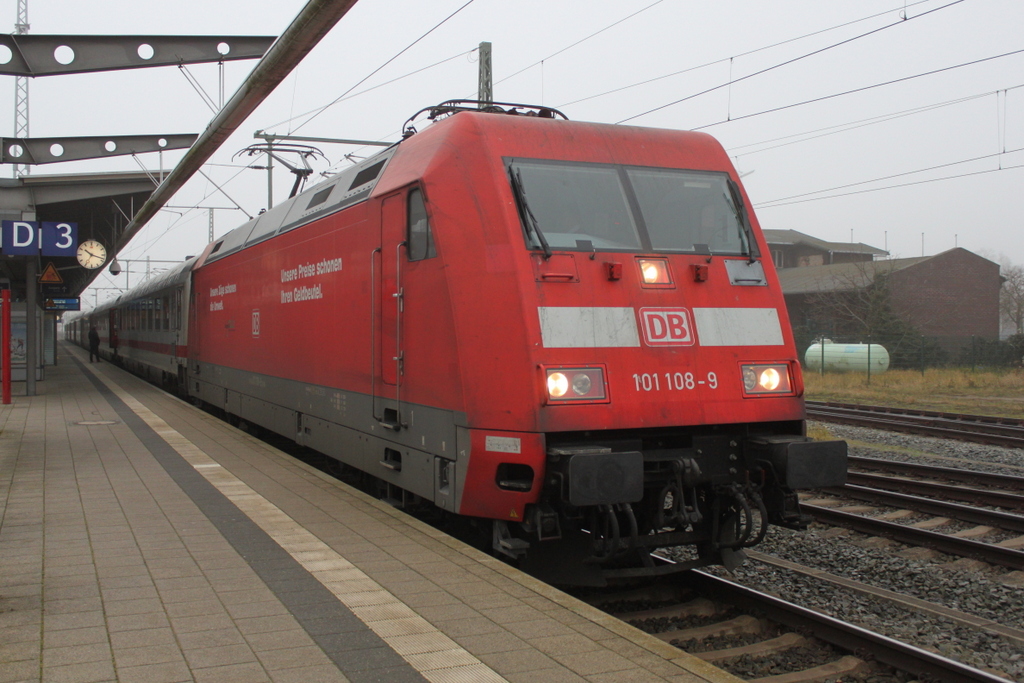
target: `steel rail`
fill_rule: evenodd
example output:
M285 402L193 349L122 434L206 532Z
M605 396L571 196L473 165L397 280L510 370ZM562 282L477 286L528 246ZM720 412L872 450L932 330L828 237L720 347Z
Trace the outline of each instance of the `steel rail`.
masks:
M229 101L216 115L199 138L175 167L162 181L135 215L125 229L119 246L125 246L131 239L201 167L225 141L266 98L355 4L358 0L310 0L266 53Z
M847 475L847 484L889 491L894 491L915 496L923 496L997 507L1009 510L1017 510L1024 511L1024 496L1018 494L986 489L969 488L957 485L942 484L850 471Z
M841 487L830 487L821 490L828 493L883 505L907 509L926 514L950 518L965 522L998 528L1009 531L1024 533L1024 516L924 498L917 496L893 492L848 483Z
M719 595L731 602L763 611L769 619L793 629L810 633L815 637L838 647L855 653L862 652L870 653L876 660L924 680L946 683L1005 683L1006 679L977 669L818 612L757 591L728 580L711 575L699 570L693 570L685 575L686 585L695 585L708 592Z
M1000 546L948 535L908 526L802 503L801 510L821 522L846 528L870 535L886 537L899 542L930 548L948 554L972 558L1017 570L1024 570L1024 552Z
M1017 490L1024 491L1024 477L984 472L955 468L886 460L856 456L849 456L848 461L849 465L864 469L931 478L945 479L959 483L991 487L1007 490Z
M935 418L972 423L980 423L992 425L1004 425L1014 427L1024 427L1024 419L995 416L978 415L921 410L915 410L904 408L835 402L806 401L807 407L822 408L851 409L866 412L871 412L894 415L903 415L915 417Z
M961 416L940 413L926 414L915 414L905 410L868 406L853 406L842 404L826 404L807 402L807 418L858 426L910 433L926 436L961 440L1013 448L1024 448L1024 426L1016 422L1004 421L997 423L978 416Z

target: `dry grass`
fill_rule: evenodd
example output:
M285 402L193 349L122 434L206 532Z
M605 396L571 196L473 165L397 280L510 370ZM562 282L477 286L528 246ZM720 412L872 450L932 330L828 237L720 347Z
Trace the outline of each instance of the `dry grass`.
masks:
M1024 369L1011 369L996 371L972 371L968 369L928 369L923 374L919 371L891 370L868 379L864 373L827 373L823 376L813 372L804 373L807 400L859 403L972 414L980 414L1024 418Z

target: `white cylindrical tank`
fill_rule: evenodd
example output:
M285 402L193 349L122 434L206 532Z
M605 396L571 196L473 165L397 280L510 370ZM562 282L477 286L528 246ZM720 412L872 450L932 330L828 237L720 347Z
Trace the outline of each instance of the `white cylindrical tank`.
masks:
M872 374L884 372L888 369L890 362L889 354L883 346L876 344L839 344L826 341L823 349L821 343L812 344L805 353L805 368L809 370L821 370L823 358L825 370L840 371L851 371L868 372L870 356L870 370Z

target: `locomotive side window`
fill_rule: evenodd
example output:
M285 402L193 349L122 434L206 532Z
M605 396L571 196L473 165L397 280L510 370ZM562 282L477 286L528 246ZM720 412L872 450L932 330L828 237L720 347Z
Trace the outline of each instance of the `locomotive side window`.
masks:
M408 252L410 261L422 260L436 256L436 252L433 241L426 209L421 190L413 188L408 195Z

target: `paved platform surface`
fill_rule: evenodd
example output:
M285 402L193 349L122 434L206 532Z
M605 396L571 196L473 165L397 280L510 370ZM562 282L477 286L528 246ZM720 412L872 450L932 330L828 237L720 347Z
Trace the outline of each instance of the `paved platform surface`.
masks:
M616 620L337 481L106 363L89 364L82 349L61 345L59 366L48 368L35 397L14 396L14 404L0 407L0 681L173 683L178 681L308 683L352 681L515 682L738 681L734 677Z

